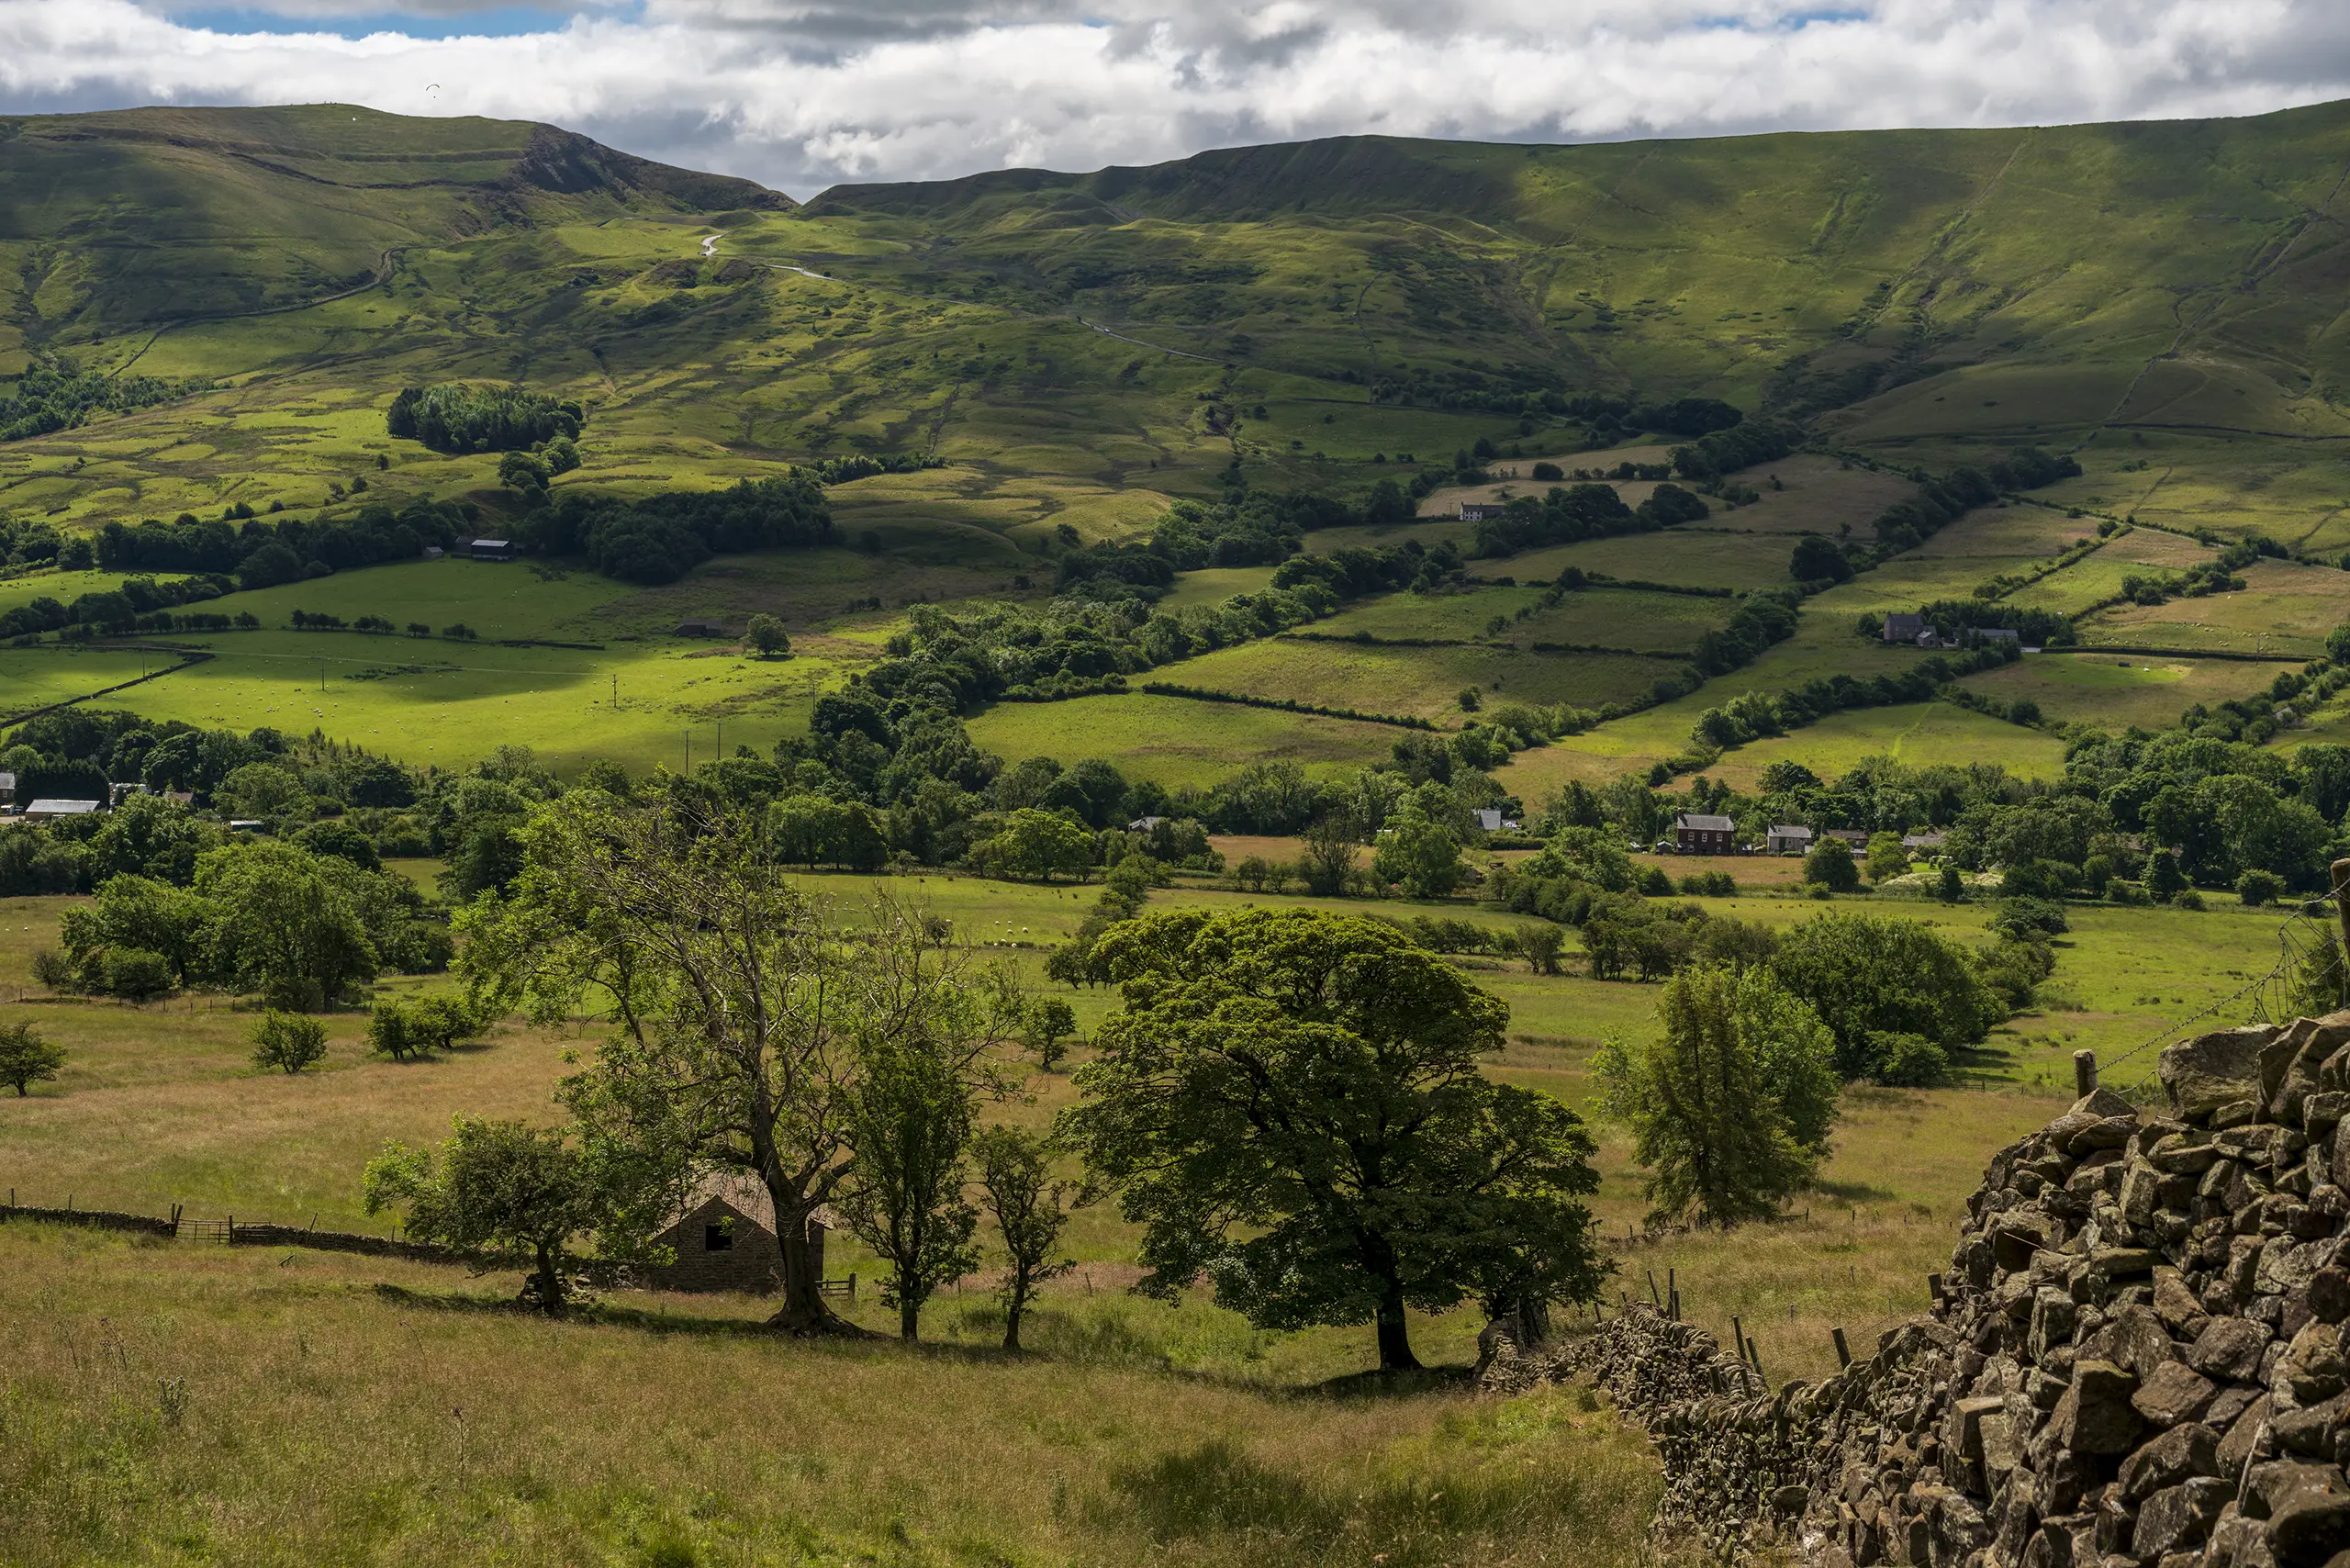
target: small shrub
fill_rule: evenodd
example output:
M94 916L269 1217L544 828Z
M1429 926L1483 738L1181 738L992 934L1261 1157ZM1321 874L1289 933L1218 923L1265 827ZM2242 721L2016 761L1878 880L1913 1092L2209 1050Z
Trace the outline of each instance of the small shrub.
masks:
M173 990L173 976L170 962L158 953L137 948L117 948L108 950L104 962L103 982L106 992L141 1004L169 994Z
M257 1067L279 1070L291 1076L322 1059L326 1052L326 1028L318 1020L300 1014L274 1011L267 1013L253 1033L253 1058Z
M32 977L38 983L53 991L69 991L75 988L77 980L74 966L67 956L54 949L45 947L35 951L30 961Z
M2257 868L2246 870L2238 878L2235 887L2241 902L2245 907L2258 907L2275 901L2285 891L2285 885L2282 879L2270 872Z
M1879 1081L1890 1087L1931 1087L1945 1081L1950 1069L1949 1056L1940 1045L1919 1035L1889 1032L1874 1036L1872 1044L1881 1064L1878 1070Z
M2178 893L2173 902L2177 908L2199 913L2207 908L2206 902L2200 892L2191 888Z

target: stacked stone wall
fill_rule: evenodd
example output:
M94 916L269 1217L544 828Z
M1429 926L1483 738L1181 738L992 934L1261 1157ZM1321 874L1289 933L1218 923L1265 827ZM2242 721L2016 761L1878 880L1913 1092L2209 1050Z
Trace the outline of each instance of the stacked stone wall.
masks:
M1874 1354L1818 1384L1790 1383L1772 1393L1706 1331L1640 1307L1577 1338L1524 1352L1498 1344L1485 1376L1497 1388L1571 1374L1590 1377L1651 1433L1668 1477L1659 1528L1693 1536L1730 1556L1770 1548L1829 1568L2350 1568L2350 1400L2343 1342L2350 1310L2350 1011L2288 1025L2219 1031L2163 1054L2167 1109L2147 1113L2102 1090L1994 1158L1969 1209L1935 1310L1886 1331Z

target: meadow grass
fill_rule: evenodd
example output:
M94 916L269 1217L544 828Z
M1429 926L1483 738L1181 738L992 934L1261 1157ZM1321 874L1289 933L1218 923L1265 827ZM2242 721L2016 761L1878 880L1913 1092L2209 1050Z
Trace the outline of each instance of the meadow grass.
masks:
M1015 1360L953 1334L920 1350L878 1340L796 1342L755 1331L755 1305L631 1295L587 1320L554 1325L500 1309L498 1296L453 1271L313 1253L181 1247L15 1225L1 1232L0 1316L25 1327L10 1372L10 1437L0 1468L17 1506L0 1522L0 1553L30 1568L110 1559L290 1565L367 1558L422 1564L596 1561L662 1568L827 1562L1112 1563L1148 1555L1202 1563L1448 1562L1651 1562L1640 1538L1658 1484L1643 1445L1572 1389L1483 1403L1434 1378L1361 1394L1315 1394L1312 1365L1266 1368L1251 1337L1191 1305L1170 1313L1056 1289L1032 1328L1039 1353Z
M2084 722L2116 731L2134 725L2154 730L2176 723L2187 707L2244 698L2267 689L2278 666L2255 662L2087 653L2040 655L1964 678L1963 686L2004 701L2030 699L2050 718L2064 722Z
M1225 703L1138 694L1081 698L1050 704L1000 703L968 722L975 743L1011 760L1044 755L1069 762L1096 757L1113 762L1130 780L1147 779L1170 787L1212 785L1246 761L1294 760L1319 776L1385 759L1402 731L1387 726Z
M1547 654L1481 646L1404 647L1352 643L1326 643L1282 636L1222 649L1167 667L1160 678L1206 689L1454 722L1464 716L1455 699L1460 689L1476 685L1490 700L1591 707L1637 695L1677 666L1666 658L1607 654Z

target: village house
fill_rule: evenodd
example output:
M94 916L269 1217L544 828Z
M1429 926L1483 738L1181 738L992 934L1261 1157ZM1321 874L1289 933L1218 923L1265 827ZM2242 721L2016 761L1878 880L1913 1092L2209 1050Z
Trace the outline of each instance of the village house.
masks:
M1887 644L1917 642L1929 629L1922 614L1904 613L1887 613L1885 618L1883 640Z
M1683 812L1673 821L1675 853L1686 855L1728 855L1735 852L1735 823L1728 816Z
M638 1271L638 1280L650 1288L685 1292L728 1291L767 1294L781 1289L783 1254L774 1226L774 1205L763 1184L744 1175L709 1177L687 1195L685 1214L651 1239L675 1250L674 1263ZM808 1236L814 1272L822 1279L825 1238L836 1222L831 1210L821 1207L810 1221Z
M1809 850L1813 839L1813 830L1807 826L1796 824L1772 825L1767 831L1765 844L1767 852L1774 855L1802 855Z
M1499 502L1461 502L1458 513L1460 521L1474 522L1502 518L1506 510L1506 504Z
M1849 829L1830 829L1821 836L1842 843L1855 851L1864 849L1871 835L1866 831Z
M1944 846L1947 836L1944 832L1934 830L1905 835L1902 841L1904 848L1913 853L1923 851L1938 851Z
M1518 830L1521 825L1519 822L1506 817L1497 809L1476 809L1475 814L1481 830L1487 834Z

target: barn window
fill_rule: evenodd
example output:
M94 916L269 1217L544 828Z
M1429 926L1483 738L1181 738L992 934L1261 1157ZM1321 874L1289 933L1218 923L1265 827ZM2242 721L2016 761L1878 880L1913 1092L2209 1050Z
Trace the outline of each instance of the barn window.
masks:
M709 1253L731 1250L734 1241L733 1223L729 1220L706 1225L704 1238L704 1250Z

